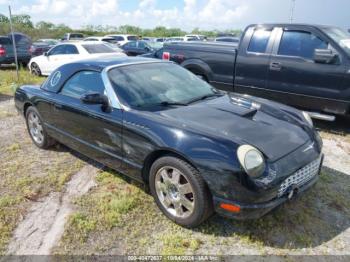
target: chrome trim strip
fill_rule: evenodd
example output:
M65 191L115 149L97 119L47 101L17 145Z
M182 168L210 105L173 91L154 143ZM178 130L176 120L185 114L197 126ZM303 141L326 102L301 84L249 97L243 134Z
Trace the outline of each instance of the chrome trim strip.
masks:
M254 89L266 91L271 92L284 93L284 94L300 96L308 97L316 99L322 99L327 100L340 102L349 103L350 101L343 100L339 99L335 99L331 98L323 97L308 95L304 94L287 92L273 89L270 89L253 86L250 86L238 84L234 86L240 88Z

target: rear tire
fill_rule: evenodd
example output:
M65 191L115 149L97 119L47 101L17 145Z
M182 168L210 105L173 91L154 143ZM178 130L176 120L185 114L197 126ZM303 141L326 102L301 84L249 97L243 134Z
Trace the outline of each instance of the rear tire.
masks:
M206 184L200 174L193 166L181 159L170 156L166 156L160 158L154 162L150 170L150 189L155 201L159 208L169 219L182 226L190 228L198 226L204 221L213 213L212 199Z
M42 74L39 66L34 62L30 65L30 70L31 74L35 75L36 76L41 76Z
M32 140L36 146L42 149L46 149L55 144L55 140L48 135L43 124L42 119L39 113L35 107L31 106L27 108L25 115L26 123L28 132Z

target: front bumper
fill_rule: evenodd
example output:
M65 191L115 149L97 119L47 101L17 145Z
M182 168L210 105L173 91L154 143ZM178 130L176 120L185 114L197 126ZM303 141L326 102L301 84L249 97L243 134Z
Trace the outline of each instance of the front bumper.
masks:
M256 219L266 214L278 206L287 201L295 198L307 190L311 187L317 182L322 165L323 159L322 155L321 161L318 172L313 178L301 186L296 188L293 187L288 190L287 194L282 195L281 197L277 197L270 201L265 202L256 204L244 204L214 196L213 199L215 211L219 214L223 216L240 220L247 219ZM223 208L222 204L230 205L239 208L235 212L229 211Z

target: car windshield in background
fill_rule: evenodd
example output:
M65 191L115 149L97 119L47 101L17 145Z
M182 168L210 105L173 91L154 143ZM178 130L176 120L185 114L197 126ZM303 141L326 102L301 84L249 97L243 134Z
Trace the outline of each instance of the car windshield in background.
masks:
M323 28L323 31L331 38L336 42L343 48L344 48L345 52L350 56L350 35L347 31L340 28L334 27L326 27L328 28Z
M147 41L147 43L152 49L157 50L163 47L163 43L159 42Z
M138 37L136 36L128 36L127 39L129 41L137 41L138 39Z
M115 68L109 71L109 77L118 96L123 102L134 108L145 108L173 104L185 104L206 96L212 96L218 94L217 90L187 70L171 63L150 63L146 64L131 65Z
M100 53L114 53L115 51L111 48L104 44L84 44L82 45L86 50L87 52L91 54Z

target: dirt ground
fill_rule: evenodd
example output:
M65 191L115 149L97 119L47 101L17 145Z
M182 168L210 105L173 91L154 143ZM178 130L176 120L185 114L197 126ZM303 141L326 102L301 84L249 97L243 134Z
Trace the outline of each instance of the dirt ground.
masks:
M200 227L192 230L182 228L167 220L156 207L151 196L145 192L141 186L114 172L102 169L99 165L62 146L57 146L49 150L40 150L33 145L26 131L23 118L16 113L11 97L1 96L0 102L0 254L106 254L110 255L123 254L137 254L142 255L153 254L191 254L210 255L245 254L282 255L291 254L350 255L350 127L349 120L341 119L334 123L317 122L324 144L325 161L318 184L307 193L275 210L261 219L250 221L234 221L215 215Z

